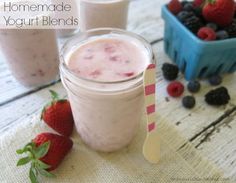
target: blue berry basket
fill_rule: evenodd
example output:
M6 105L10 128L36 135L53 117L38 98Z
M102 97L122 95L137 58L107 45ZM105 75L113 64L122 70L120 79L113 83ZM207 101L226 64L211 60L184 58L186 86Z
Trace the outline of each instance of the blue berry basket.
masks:
M165 21L164 47L167 55L171 58L173 62L177 64L179 68L184 74L186 79L190 80L198 78L205 78L215 74L231 73L236 70L236 38L224 40L208 42L201 40L186 28L168 9L166 5L162 7L162 17Z

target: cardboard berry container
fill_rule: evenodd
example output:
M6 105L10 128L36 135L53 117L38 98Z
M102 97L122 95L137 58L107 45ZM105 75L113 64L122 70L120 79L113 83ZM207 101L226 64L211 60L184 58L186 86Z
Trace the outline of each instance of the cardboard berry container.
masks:
M164 45L165 51L167 55L171 58L173 62L177 64L179 68L184 74L186 79L190 80L198 78L205 78L211 75L217 74L230 73L236 71L236 38L233 38L224 40L207 42L200 39L185 27L168 9L166 5L162 7L162 17L165 22Z

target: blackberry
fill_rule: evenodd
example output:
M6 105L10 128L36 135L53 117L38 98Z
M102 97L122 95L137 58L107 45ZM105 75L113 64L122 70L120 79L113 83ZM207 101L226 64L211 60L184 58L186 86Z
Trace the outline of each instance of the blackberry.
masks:
M230 37L231 38L235 38L236 36L236 19L234 19L232 23L229 27L225 28L225 29L228 33Z
M187 4L190 3L186 0L182 1L181 3L183 7Z
M186 3L183 7L183 10L186 11L193 11L194 9L193 4L190 2Z
M178 77L179 69L177 66L169 63L164 63L162 67L163 75L165 79L170 81L174 80Z
M188 90L193 93L196 93L200 90L201 86L200 82L196 80L192 80L194 81L190 81L187 86Z
M182 104L185 108L190 109L191 109L195 106L196 102L195 98L192 96L185 96L182 100Z
M200 18L199 18L196 16L190 16L192 17L187 18L183 23L190 31L196 34L201 27L203 27L203 23Z
M213 105L218 106L227 104L229 102L230 98L228 91L225 87L222 87L218 88L214 90L209 91L205 96L205 100L209 105Z

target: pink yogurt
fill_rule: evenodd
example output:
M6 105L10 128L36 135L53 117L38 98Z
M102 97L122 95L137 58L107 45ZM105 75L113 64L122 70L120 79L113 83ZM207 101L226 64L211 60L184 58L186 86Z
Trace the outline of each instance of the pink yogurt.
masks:
M80 0L80 29L81 31L85 31L91 29L103 27L111 27L115 28L126 29L127 19L128 16L129 0Z
M111 82L125 80L133 77L138 75L144 70L148 63L147 55L145 55L141 49L141 46L134 43L130 42L126 39L121 37L115 37L109 38L97 38L86 43L82 45L76 50L72 54L68 63L68 67L73 71L79 76L88 79L100 81Z
M70 100L75 121L76 128L83 141L92 148L99 151L109 152L117 150L128 145L134 137L136 133L143 114L143 95L142 74L147 65L152 62L152 51L150 45L144 40L134 34L125 31L109 29L92 30L87 33L82 33L76 38L65 45L62 51L61 78L64 85L67 90L69 99Z
M39 86L53 82L59 78L59 73L58 69L59 65L58 49L57 44L56 35L54 30L46 29L0 29L0 48L3 53L7 63L11 71L13 76L22 84L26 86Z

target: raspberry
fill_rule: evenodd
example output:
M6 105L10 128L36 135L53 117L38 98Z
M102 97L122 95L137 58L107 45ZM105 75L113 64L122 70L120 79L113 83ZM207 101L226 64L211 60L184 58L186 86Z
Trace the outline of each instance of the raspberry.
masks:
M168 3L168 7L169 11L176 15L177 14L181 11L182 11L182 7L183 9L182 5L179 0L171 0L169 4Z
M195 98L192 96L185 96L182 100L182 104L185 108L190 109L191 109L195 106L196 102Z
M216 86L221 84L222 82L222 77L218 75L214 75L216 76L212 76L209 78L209 82L212 86Z
M184 90L184 88L183 84L177 81L173 81L175 82L172 82L168 85L167 90L168 94L173 97L179 97L183 94Z
M200 39L207 41L211 41L216 40L216 34L214 30L208 27L204 27L200 29L197 34Z
M162 67L163 75L165 79L170 81L174 80L178 77L179 69L176 65L171 64L167 63L164 63Z
M209 91L205 96L205 100L209 105L213 105L218 106L227 104L229 102L230 98L228 91L225 87L222 87L218 88L214 90Z
M236 19L234 19L232 23L229 27L225 28L225 29L228 33L230 37L231 38L235 38L236 36Z
M193 93L196 93L200 90L201 86L199 81L193 80L195 81L190 81L187 86L188 90Z
M192 16L186 19L183 23L191 32L196 33L197 33L199 29L203 26L203 21L202 23L201 19L194 15L195 16Z

